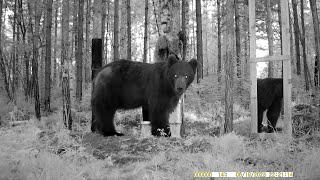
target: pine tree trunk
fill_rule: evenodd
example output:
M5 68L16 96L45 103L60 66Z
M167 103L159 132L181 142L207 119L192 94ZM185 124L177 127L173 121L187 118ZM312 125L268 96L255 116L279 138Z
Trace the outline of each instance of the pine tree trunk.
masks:
M108 63L108 56L109 58L112 56L109 57L108 55L109 51L108 50L108 43L109 33L110 29L109 31L110 19L110 0L107 0L107 15L106 30L107 33L106 34L105 51L105 55L106 63Z
M298 21L297 8L297 2L296 0L292 0L293 14L294 20L293 24L294 26L293 30L294 28L294 35L295 47L296 57L296 61L297 75L301 75L301 70L300 57L300 53L299 36L300 33Z
M86 45L85 50L85 63L84 61L85 67L85 85L87 90L87 86L90 81L90 65L89 58L90 60L89 50L89 46L90 42L89 38L90 28L90 22L91 4L91 0L86 0L86 19L85 17L86 22L85 38Z
M198 62L197 75L197 83L200 83L200 79L203 79L203 55L202 38L202 24L201 7L201 2L200 0L196 0L196 16L197 28L196 32L197 34L197 58Z
M38 2L34 2L35 20L35 25L33 41L33 50L32 69L32 76L34 93L35 103L35 111L36 117L39 121L41 117L40 110L39 90L38 75L38 68L39 50L39 34L40 28L41 10L39 6L38 8Z
M79 103L82 99L82 83L83 79L82 77L83 59L83 24L84 6L84 0L79 0L78 5L79 5L78 8L78 36L77 34L78 40L77 39L78 43L77 51L76 55L77 55L76 61L77 65L76 86L76 98Z
M62 76L62 90L63 110L63 121L65 126L70 130L72 129L71 105L70 94L70 83L69 66L70 68L69 56L70 56L68 52L69 48L69 0L63 0L62 15L62 19L61 28L62 26L61 35L62 35L61 40L61 60L62 68L61 66Z
M76 60L76 55L77 57L76 53L78 52L78 36L77 38L78 34L78 6L79 0L74 0L73 5L73 19L72 36L73 40L72 41L72 52L71 54L73 58L72 58L75 62Z
M12 87L12 93L13 101L14 105L16 105L17 93L17 74L16 67L17 69L17 58L16 42L16 29L17 9L17 0L14 0L14 9L13 29L13 36L12 34L14 45L13 44L12 61L12 76L13 76L11 85Z
M221 8L220 1L218 0L217 3L217 25L218 33L217 31L218 35L218 42L217 47L218 45L218 66L217 70L218 74L218 82L222 81L221 80L221 11L220 13Z
M267 15L266 18L266 26L267 30L268 44L269 56L273 56L273 33L272 24L272 20L271 15L272 17L271 8L271 0L266 0ZM274 77L273 63L271 60L268 64L268 77Z
M53 63L53 80L52 82L54 86L57 85L59 85L58 81L57 70L57 51L58 47L57 43L58 35L58 11L59 9L57 5L55 8L54 29L54 46Z
M182 30L183 34L187 35L186 30L186 9L188 8L186 2L188 0L182 0L182 16L181 14L182 18ZM186 39L183 43L183 45L182 60L184 61L186 60L187 48L187 37Z
M241 57L241 51L240 28L240 19L239 8L240 10L239 0L235 0L235 29L236 45L236 57L237 77L240 78L241 76L241 60L240 55Z
M279 27L281 33L282 31L282 24L281 20L282 22L281 15L281 2L280 0L277 2L278 6L278 14L277 12L279 21ZM282 33L279 34L280 38L281 47L280 45L281 53L282 56L283 52L282 42L283 44L282 39ZM283 61L281 61L281 76L283 79ZM288 2L288 6L289 8L289 4ZM291 44L290 46L292 46ZM289 16L290 18L290 15ZM291 28L291 25L290 26Z
M304 4L303 0L299 1L301 2L300 8L301 12L300 11L301 17L301 28L302 26L301 42L303 53L303 59L304 69L305 85L306 91L309 91L309 82L308 73L309 69L308 68L307 59L305 43L305 33L304 10Z
M127 15L127 35L128 37L127 42L128 40L127 45L127 60L131 60L131 9L130 0L127 0L127 13L126 11Z
M106 0L102 0L102 14L101 29L101 34L102 46L103 44L102 49L102 59L104 60L102 60L105 65L107 62L107 60L108 59L104 58L104 52L105 46L104 48L105 40L105 33L106 15L107 17L106 10Z
M46 24L46 48L45 67L45 89L44 104L44 108L47 114L46 114L47 116L50 110L50 99L51 81L51 38L52 20L52 6L53 0L47 0L47 4L46 11L47 9Z
M145 0L145 15L144 30L144 47L143 62L147 62L148 46L147 48L148 44L148 17L149 19L148 14L148 4L149 0Z
M127 26L127 19L126 4L127 0L119 0L121 1L120 6L120 32L119 36L120 40L120 52L119 50L120 55L120 59L125 59L127 56L127 45L126 47L127 41L127 30L126 32Z
M221 133L228 133L232 132L233 128L233 90L234 86L233 83L234 67L233 63L234 57L233 51L234 53L234 21L233 17L234 11L234 5L233 1L228 1L227 3L227 7L228 11L226 17L226 34L225 38L224 36L226 49L225 54L225 87L225 121L222 125L220 132Z
M317 11L317 5L316 0L310 0L310 4L313 20L314 31L315 41L315 48L316 56L318 57L317 59L318 67L317 65L318 71L319 73L320 71L320 39L319 22ZM318 74L318 82L320 82L320 77Z
M29 2L27 3L28 11L28 40L28 44L33 44L33 32L34 34L33 26L33 22L32 18L34 17L32 13L33 10L31 6L33 5ZM28 95L30 98L33 97L33 91L34 93L33 85L34 87L32 76L33 72L32 71L32 61L31 59L29 70L30 78L28 88ZM30 59L33 52L34 51L28 51L28 59Z
M289 4L291 3L288 3L289 20L289 25L290 41L290 53L291 61L292 69L292 73L296 73L296 70L294 58L294 49L293 36L292 19L290 11L290 7ZM279 2L279 6L281 9L281 2Z
M113 31L114 35L114 39L113 37L114 45L113 45L114 50L113 57L114 57L114 61L115 61L119 60L120 56L119 55L119 0L115 0L114 3L114 33Z

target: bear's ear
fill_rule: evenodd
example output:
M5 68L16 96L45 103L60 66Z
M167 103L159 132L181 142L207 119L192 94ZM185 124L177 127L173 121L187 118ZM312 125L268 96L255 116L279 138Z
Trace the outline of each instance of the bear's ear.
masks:
M178 61L175 55L170 55L168 58L168 66L170 67L177 62L178 62Z
M190 60L189 63L192 68L194 71L195 73L198 65L198 64L197 60L194 58Z

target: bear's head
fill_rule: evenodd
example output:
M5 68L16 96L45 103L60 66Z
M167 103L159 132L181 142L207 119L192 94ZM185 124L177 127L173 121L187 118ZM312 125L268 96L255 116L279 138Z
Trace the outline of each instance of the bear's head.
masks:
M182 95L186 90L192 82L194 80L197 67L198 63L196 59L193 59L188 62L182 61L177 59L175 55L170 55L168 58L168 64L167 62L168 67L167 74L168 80L176 95Z

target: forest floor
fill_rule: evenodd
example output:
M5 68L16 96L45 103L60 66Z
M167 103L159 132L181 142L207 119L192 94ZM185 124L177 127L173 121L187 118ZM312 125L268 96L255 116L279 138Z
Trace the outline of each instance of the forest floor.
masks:
M195 179L194 172L240 172L293 172L294 179L320 179L320 133L311 129L310 124L306 123L317 118L313 115L318 113L317 109L310 109L302 113L296 109L293 116L294 122L294 138L289 138L281 133L276 133L275 138L250 138L250 115L248 107L248 94L243 91L235 100L233 133L219 136L219 123L224 118L223 89L214 84L211 79L206 79L199 85L192 85L186 94L185 105L185 137L181 138L150 137L142 138L140 132L141 110L123 111L116 113L116 126L119 131L126 134L122 137L106 137L90 132L90 125L91 113L88 101L90 97L87 92L82 104L74 108L72 115L74 123L72 132L62 127L60 102L53 103L52 107L55 111L47 117L43 117L39 123L32 115L32 104L22 103L14 110L0 100L0 107L5 107L0 112L2 117L0 129L0 179L116 179ZM26 123L15 126L10 126L10 121L25 120ZM306 102L305 98L300 98L299 103Z

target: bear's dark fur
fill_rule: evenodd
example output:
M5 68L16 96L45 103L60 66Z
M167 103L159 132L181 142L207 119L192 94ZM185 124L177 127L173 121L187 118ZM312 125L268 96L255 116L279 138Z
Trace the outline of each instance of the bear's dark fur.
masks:
M132 109L142 107L148 113L151 124L151 131L152 135L160 136L162 130L168 136L170 136L169 119L169 114L173 112L178 103L180 97L192 82L194 78L197 66L197 62L194 58L190 62L178 61L175 56L169 56L168 60L152 64L122 60L116 61L106 65L99 70L93 82L93 89L91 102L92 106L93 116L91 130L100 132L103 136L124 135L115 131L114 120L114 115L117 109Z
M258 79L257 82L258 107L258 133L262 132L263 125L262 124L264 111L268 110L267 113L268 123L267 132L273 132L277 123L278 118L279 118L282 106L283 92L283 79L279 78L266 78L264 79Z

